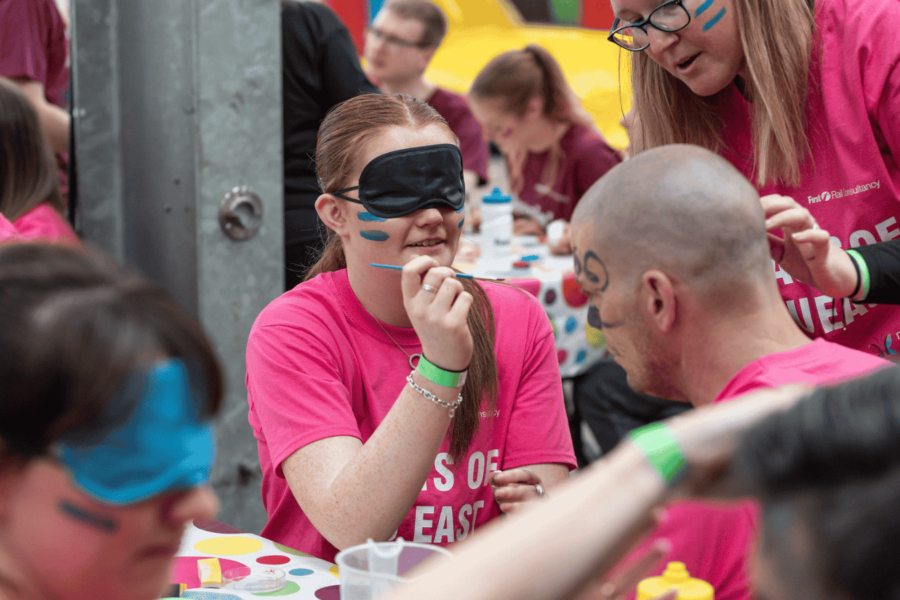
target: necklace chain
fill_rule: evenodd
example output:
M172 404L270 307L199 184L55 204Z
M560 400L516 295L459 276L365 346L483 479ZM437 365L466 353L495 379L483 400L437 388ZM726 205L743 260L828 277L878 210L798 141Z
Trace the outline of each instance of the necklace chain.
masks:
M370 316L379 326L384 333L407 358L411 369L416 369L416 364L412 364L414 359L418 361L421 357L421 353L416 353L411 355L403 349L403 348L389 333L380 321L380 320L374 317L368 310L363 307Z

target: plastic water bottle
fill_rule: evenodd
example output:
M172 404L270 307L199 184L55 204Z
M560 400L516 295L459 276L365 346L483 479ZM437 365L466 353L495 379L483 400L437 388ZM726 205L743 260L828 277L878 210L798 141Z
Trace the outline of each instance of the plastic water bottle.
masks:
M505 269L510 268L513 219L511 196L503 194L499 188L495 187L490 195L483 197L482 202L481 249L481 259L486 267Z

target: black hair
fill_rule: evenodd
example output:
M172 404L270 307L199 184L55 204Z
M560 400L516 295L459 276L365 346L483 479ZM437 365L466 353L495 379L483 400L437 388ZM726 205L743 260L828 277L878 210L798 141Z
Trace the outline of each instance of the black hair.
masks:
M0 464L5 460L24 462L48 452L50 445L62 435L99 429L111 401L134 374L147 368L154 361L167 357L180 358L188 365L193 390L202 390L202 414L209 417L218 411L223 394L223 378L215 353L198 323L162 288L99 253L69 246L32 243L11 243L0 245Z
M763 504L763 528L767 546L778 544L787 514L795 517L810 539L813 551L808 558L824 589L838 590L842 596L852 599L900 598L900 571L895 570L896 556L900 555L900 418L900 368L893 367L841 385L817 390L788 411L771 417L750 430L736 452L732 466L734 476L747 483ZM782 572L782 580L791 581L795 574ZM783 571L791 561L780 564Z

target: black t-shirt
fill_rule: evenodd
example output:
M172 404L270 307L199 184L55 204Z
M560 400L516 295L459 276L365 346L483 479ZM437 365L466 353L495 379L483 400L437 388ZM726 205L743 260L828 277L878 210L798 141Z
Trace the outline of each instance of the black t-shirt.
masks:
M350 35L343 23L327 6L315 2L289 1L283 3L282 15L283 87L283 102L285 209L311 208L319 192L315 176L314 153L318 128L326 113L335 105L362 93L377 93L378 89L370 83L363 72Z

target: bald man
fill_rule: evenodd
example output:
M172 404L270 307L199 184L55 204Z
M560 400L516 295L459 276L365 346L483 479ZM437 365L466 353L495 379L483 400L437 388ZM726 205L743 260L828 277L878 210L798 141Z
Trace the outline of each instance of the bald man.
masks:
M590 297L589 323L603 330L613 359L625 369L629 385L636 391L700 406L722 402L752 391L799 381L815 385L836 383L891 364L882 359L823 340L811 341L797 326L782 300L773 274L764 218L757 191L728 161L702 148L675 144L645 152L613 168L586 193L575 210L572 233L575 268L580 285ZM666 561L683 561L691 575L712 583L717 600L750 599L746 564L755 534L756 510L750 503L725 509L685 501L671 506L652 536L634 556L662 537L673 544Z

